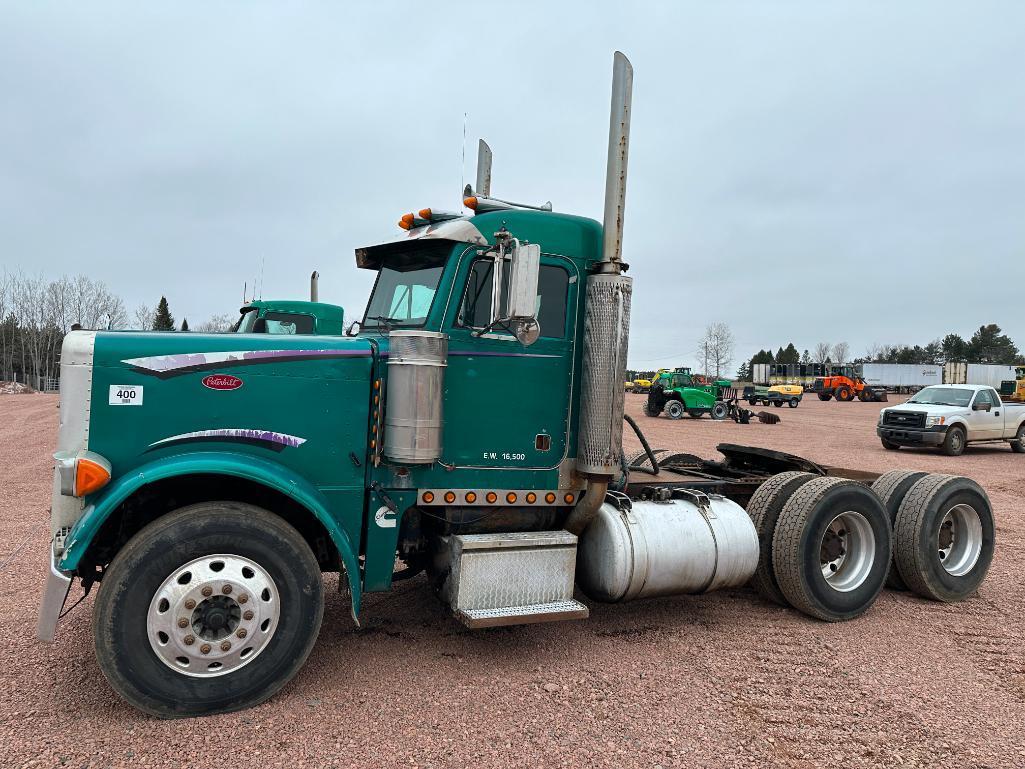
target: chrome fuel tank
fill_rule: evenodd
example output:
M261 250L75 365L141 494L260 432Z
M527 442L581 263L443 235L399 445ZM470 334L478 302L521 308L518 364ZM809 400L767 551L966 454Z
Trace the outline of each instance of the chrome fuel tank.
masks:
M578 548L577 581L583 591L593 599L608 602L619 602L648 597L705 592L721 588L741 586L752 576L757 566L759 551L758 537L748 514L741 506L721 496L690 493L687 499L676 498L662 502L640 500L621 510L607 502L602 505L596 517L580 537Z

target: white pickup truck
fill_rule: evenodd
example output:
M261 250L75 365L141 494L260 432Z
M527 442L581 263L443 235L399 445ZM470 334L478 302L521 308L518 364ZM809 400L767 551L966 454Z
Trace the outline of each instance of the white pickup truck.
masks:
M893 451L903 446L924 446L940 448L944 454L952 456L961 455L968 443L1003 441L1008 442L1015 453L1025 453L1025 403L1005 403L993 387L978 385L935 385L924 388L902 405L881 409L877 430L883 447Z

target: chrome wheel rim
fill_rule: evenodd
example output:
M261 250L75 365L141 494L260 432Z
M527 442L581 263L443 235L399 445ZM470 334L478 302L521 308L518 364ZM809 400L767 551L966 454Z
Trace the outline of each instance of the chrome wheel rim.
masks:
M871 571L875 555L875 536L867 519L862 513L855 511L846 511L836 516L826 528L820 543L820 568L827 585L839 592L848 592L856 589L864 583Z
M949 510L942 519L937 536L937 549L940 562L946 572L956 577L963 576L971 571L978 561L982 551L983 536L981 520L977 511L969 504L958 504Z
M262 567L245 557L228 554L214 554L193 560L177 568L165 579L152 598L147 615L147 636L157 657L172 670L185 676L206 678L228 674L250 663L267 647L277 628L280 610L279 594L272 578Z
M951 445L952 449L956 451L960 451L963 445L963 440L960 431L955 431L951 437Z

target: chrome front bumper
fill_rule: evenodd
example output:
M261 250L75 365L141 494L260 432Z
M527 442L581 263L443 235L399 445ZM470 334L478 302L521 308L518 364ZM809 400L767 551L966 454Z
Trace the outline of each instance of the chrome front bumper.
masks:
M72 575L57 568L58 558L51 544L51 553L49 573L43 598L40 608L37 629L37 636L39 640L46 642L53 642L58 621L72 583Z

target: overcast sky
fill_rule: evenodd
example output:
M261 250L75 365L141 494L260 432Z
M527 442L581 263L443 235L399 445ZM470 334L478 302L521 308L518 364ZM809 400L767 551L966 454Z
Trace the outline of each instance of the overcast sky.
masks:
M951 330L967 336L982 323L996 322L1025 348L1025 2L710 2L687 3L404 3L121 3L3 3L0 27L0 267L52 276L85 272L108 283L130 309L166 294L175 317L195 325L214 314L238 310L244 282L261 278L264 298L306 298L310 271L321 271L321 297L361 316L373 274L354 269L353 248L393 237L400 214L423 207L457 208L461 184L473 177L476 137L486 136L495 152L493 194L515 200L552 201L557 210L601 218L612 52L621 48L636 68L624 255L635 279L631 365L649 367L691 363L705 323L724 319L737 336L737 361L763 347L847 341L856 355L873 343L924 343ZM465 163L462 158L464 115L469 115Z

